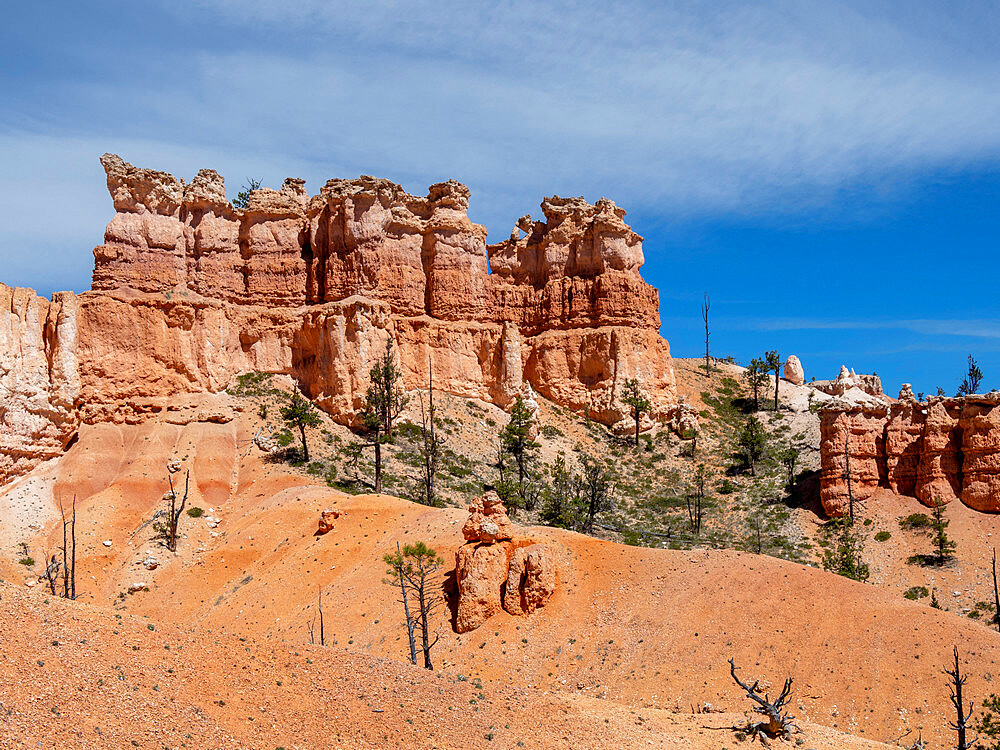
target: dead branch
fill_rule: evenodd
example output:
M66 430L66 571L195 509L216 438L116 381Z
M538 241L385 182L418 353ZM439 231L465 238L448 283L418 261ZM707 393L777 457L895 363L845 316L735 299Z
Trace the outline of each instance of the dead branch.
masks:
M766 693L762 696L759 691L759 680L749 685L740 680L736 673L737 669L732 657L729 661L733 679L751 701L757 704L754 708L755 712L767 717L767 721L755 724L750 722L744 727L733 727L734 731L744 732L752 737L757 737L763 745L767 744L765 737L790 739L794 729L798 732L798 727L792 723L794 717L781 711L789 701L792 682L792 677L787 678L779 696L772 702Z

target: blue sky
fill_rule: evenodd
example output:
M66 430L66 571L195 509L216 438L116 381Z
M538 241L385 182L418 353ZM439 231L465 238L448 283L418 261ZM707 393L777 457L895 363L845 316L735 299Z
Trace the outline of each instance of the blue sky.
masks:
M470 214L499 240L547 194L607 196L629 211L628 221L646 238L645 278L660 289L663 330L677 356L696 355L702 349L699 306L703 290L712 295L713 350L744 361L770 347L801 356L808 376L833 377L841 364L880 373L889 392L910 381L918 391L955 390L970 352L978 358L989 387L1000 387L1000 306L996 294L1000 220L1000 12L995 3L865 2L527 2L296 2L205 0L190 2L23 3L8 9L0 34L4 60L0 91L0 280L45 292L88 288L92 254L113 211L97 159L104 151L188 178L201 166L219 169L233 194L249 175L276 187L286 175L304 177L314 192L328 177L366 173L389 177L414 192L453 176L473 189Z

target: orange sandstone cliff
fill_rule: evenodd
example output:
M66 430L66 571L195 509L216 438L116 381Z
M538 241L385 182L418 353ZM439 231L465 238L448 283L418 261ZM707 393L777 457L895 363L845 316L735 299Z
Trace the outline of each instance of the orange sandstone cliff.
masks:
M625 378L638 378L654 403L653 419L674 417L677 403L669 346L659 334L658 295L638 274L643 263L642 238L624 222L625 212L606 199L590 204L580 198L549 198L542 202L543 221L520 218L509 240L487 246L486 229L467 218L469 189L455 180L431 186L426 197L412 196L390 181L369 177L331 180L312 198L301 180L287 179L280 190L253 190L244 210L226 201L223 177L204 169L189 183L162 172L137 168L109 153L101 159L116 212L106 230L104 244L96 248L92 292L56 294L50 302L25 289L0 288L0 485L63 450L81 423L141 421L146 415L183 407L186 395L223 391L238 374L252 370L289 374L318 405L338 420L350 424L363 403L369 367L391 336L396 340L406 388L425 388L428 365L432 365L437 389L507 406L527 383L546 398L606 424L627 428L628 410L619 399Z
M821 500L826 512L836 515L844 513L848 499L848 463L852 495L863 500L879 487L886 487L896 494L915 497L929 507L938 502L948 503L958 499L968 507L985 512L1000 512L1000 392L960 397L930 397L924 402L916 401L908 386L904 386L898 401L893 403L852 403L836 400L821 408Z

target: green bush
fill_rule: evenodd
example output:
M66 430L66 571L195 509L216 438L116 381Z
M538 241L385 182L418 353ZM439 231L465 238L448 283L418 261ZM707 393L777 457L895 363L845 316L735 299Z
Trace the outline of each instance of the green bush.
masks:
M927 528L931 525L931 520L925 513L915 513L899 520L900 527L905 530L915 530Z
M25 557L19 560L20 565L29 566L33 566L35 562L32 557Z
M541 427L541 432L544 437L548 439L552 439L556 437L563 436L564 434L558 427L551 425L545 425Z
M204 515L203 509L197 506L188 508L186 512L189 517L194 518L198 518Z
M876 541L881 542L887 541L891 536L890 532L886 531L880 531L874 537Z
M270 383L272 377L272 373L259 372L250 372L237 376L236 383L228 388L226 392L231 395L245 397L266 395L271 390Z
M928 589L924 586L912 586L904 593L904 597L910 600L915 600L927 597L929 593Z
M737 485L727 478L723 480L718 490L719 494L728 495L736 492L738 488Z

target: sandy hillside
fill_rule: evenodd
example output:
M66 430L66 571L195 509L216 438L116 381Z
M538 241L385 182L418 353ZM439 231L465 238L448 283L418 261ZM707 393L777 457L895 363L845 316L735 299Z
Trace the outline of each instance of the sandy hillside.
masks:
M726 551L677 551L628 547L556 529L532 528L525 532L560 547L559 591L544 609L525 619L499 614L477 630L459 637L444 620L435 659L446 680L479 680L487 691L522 691L559 705L598 705L679 717L709 703L715 711L742 712L747 705L728 676L727 658L734 657L745 673L778 687L786 675L794 677L794 712L801 719L885 742L910 730L943 740L947 691L939 670L957 643L970 674L969 695L986 695L989 677L1000 670L1000 636L977 622L906 600L896 593L769 557ZM465 511L429 508L391 497L347 496L273 462L250 445L252 424L241 418L228 423L109 425L84 428L68 455L37 470L31 479L51 490L38 497L78 496L79 603L111 611L96 618L147 616L157 629L172 626L206 653L190 663L194 670L237 648L276 654L306 648L320 588L323 593L328 650L349 659L383 659L383 668L412 673L404 664L405 642L395 591L383 583L382 556L399 542L424 540L447 559L441 594L446 596ZM142 525L162 505L167 461L175 457L192 471L190 504L206 509L202 519L186 519L177 555L167 552ZM22 588L36 576L5 552L2 576ZM329 535L313 536L320 510L335 506L345 512ZM27 539L32 550L54 549L59 541L51 522L47 532ZM29 614L4 606L11 621L4 631L29 629ZM36 583L27 595L45 620L44 587ZM60 640L61 615L39 643ZM105 668L112 652L102 648L92 654ZM243 678L221 678L231 691ZM367 684L371 691L387 687L379 678ZM142 564L151 556L158 562L152 571ZM8 657L26 658L20 645ZM148 590L124 593L139 582ZM4 496L0 508L16 507Z
M2 748L66 747L83 748L133 747L148 748L368 748L381 747L436 748L485 747L575 748L588 747L720 748L736 741L728 727L745 720L740 714L676 714L563 692L556 693L479 682L449 671L437 673L339 648L272 643L194 631L139 618L112 614L81 603L38 597L2 584L0 660L6 677L0 684ZM846 736L828 728L803 723L801 737L818 750L878 748L885 745Z

